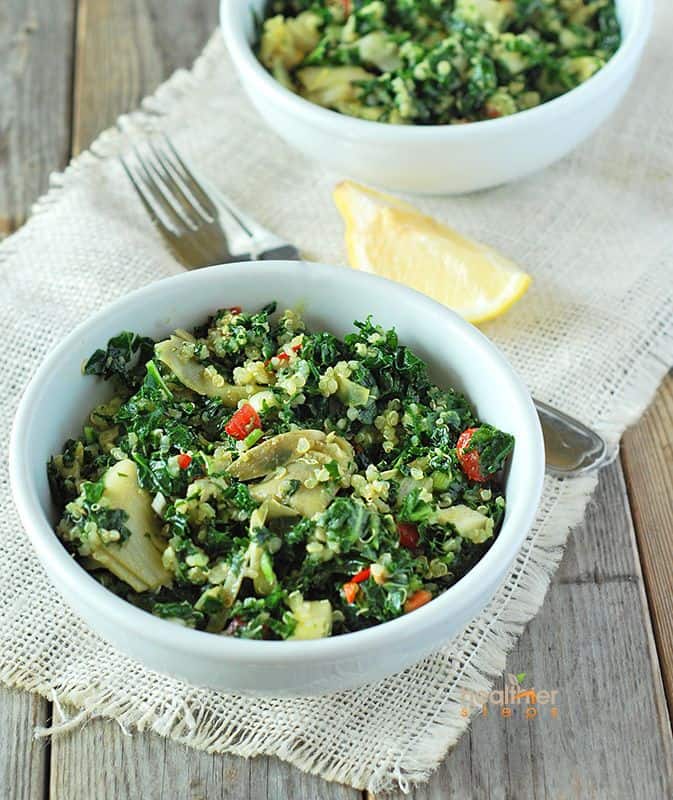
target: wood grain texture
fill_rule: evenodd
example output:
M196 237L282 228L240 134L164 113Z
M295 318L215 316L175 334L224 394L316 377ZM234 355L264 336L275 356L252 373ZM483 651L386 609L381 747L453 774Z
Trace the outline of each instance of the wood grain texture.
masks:
M662 385L653 403L641 421L624 435L622 456L635 526L637 539L662 672L670 709L673 708L673 505L671 501L673 482L673 375L669 375Z
M177 68L191 65L217 24L217 3L187 0L80 0L78 6L73 108L73 128L72 147L73 155L85 149L100 132L114 123L118 116L137 107L142 98L151 92Z
M289 798L320 800L360 800L361 793L305 774L276 759L262 757L248 760L231 756L211 755L182 746L153 734L125 735L115 722L95 720L76 732L54 739L52 746L52 764L49 796L61 800L84 800L113 798L117 800L207 800L214 798L225 800L282 800Z
M590 508L586 525L576 532L542 611L529 627L508 661L511 672L527 672L526 685L560 692L557 717L503 719L493 713L477 719L430 783L410 795L418 800L446 798L640 798L657 800L672 795L670 724L657 664L621 470L615 465L602 477L600 491ZM361 793L307 776L274 758L248 760L193 751L149 733L127 737L115 723L98 721L53 741L49 786L39 785L47 774L45 746L31 742L32 727L46 719L47 704L32 697L0 689L0 797L33 798L46 794L59 800L102 798L203 798L355 800ZM176 67L190 64L216 23L217 2L182 0L79 0L74 98L72 105L72 152L86 148L96 134L137 103ZM644 433L638 428L626 439L624 459L641 536L642 557L647 560L641 532L649 527L670 534L670 511L665 502L669 489L640 463L654 440L670 461L664 432L673 430L672 412L654 412L656 423ZM54 11L54 31L67 25L60 17L74 0L59 0L57 13L51 0L4 0L0 8L0 67L11 64L15 33L29 12ZM11 143L4 110L0 111L0 218L21 220L26 197L34 198L30 171L16 179L5 155ZM34 56L23 81L50 81L71 52L65 44ZM54 131L39 127L33 158L45 165L55 151ZM646 582L656 595L666 585L656 567L646 564ZM657 633L670 638L671 610L663 597ZM30 129L31 105L15 104L20 130ZM654 560L671 556L662 535L652 547ZM6 70L0 69L0 96L5 97ZM25 155L30 140L11 145Z
M70 115L74 6L75 0L59 0L56 13L53 0L3 0L0 4L0 238L11 232L23 222L31 205L46 188L50 171L64 168L68 160L70 141Z
M586 524L574 532L560 569L555 576L543 608L524 633L507 662L510 673L526 672L524 686L548 691L558 689L557 718L541 706L537 718L526 720L521 713L505 720L494 705L487 716L479 716L429 784L412 792L408 800L532 798L594 798L616 800L662 800L673 795L673 759L669 718L656 659L621 469L617 463L603 473L598 492L589 507ZM402 794L381 796L376 800L402 800Z
M48 703L39 697L0 686L0 797L4 800L43 800L49 765L49 746L43 741L36 741L33 737L33 728L38 725L45 725L49 712Z
M74 0L61 0L57 15L51 0L4 0L0 5L0 239L20 226L27 216L31 205L47 187L49 173L65 166L69 158L73 30L75 15ZM50 712L49 703L42 698L0 687L0 796L5 800L31 800L43 797L49 762L49 747L43 742L35 742L32 737L34 725L44 725Z

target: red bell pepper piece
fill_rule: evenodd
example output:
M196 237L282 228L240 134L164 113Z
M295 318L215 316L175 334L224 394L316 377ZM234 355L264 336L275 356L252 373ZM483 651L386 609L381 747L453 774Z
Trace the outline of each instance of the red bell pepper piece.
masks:
M239 441L245 439L247 435L256 429L262 429L261 420L256 410L247 402L235 412L225 427L225 431L231 436Z

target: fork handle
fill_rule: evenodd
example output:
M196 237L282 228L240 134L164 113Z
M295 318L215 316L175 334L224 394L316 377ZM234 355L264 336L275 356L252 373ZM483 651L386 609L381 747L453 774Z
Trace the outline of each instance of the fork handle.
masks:
M602 466L607 460L607 445L603 438L585 425L546 403L535 400L535 406L541 423L544 440L547 472L560 477L572 477L589 472Z
M221 222L228 217L249 235L248 249L251 250L251 258L262 257L270 261L267 251L279 250L289 246L288 242L275 235L237 207L223 192L207 179L202 178L203 183L207 184L210 196L221 215ZM296 256L290 258L295 261Z

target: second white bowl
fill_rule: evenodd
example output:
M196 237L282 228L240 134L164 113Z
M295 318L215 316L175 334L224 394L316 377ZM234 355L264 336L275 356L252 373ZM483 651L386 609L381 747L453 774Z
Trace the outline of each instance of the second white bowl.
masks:
M588 136L617 108L633 78L649 33L653 0L616 0L623 37L622 46L607 65L585 83L558 98L537 107L507 117L464 125L422 126L391 125L357 119L317 106L286 89L265 70L253 51L255 28L253 12L262 16L267 0L221 0L220 12L222 33L245 90L264 120L280 136L305 155L338 173L391 190L424 194L452 194L484 189L520 178L559 160Z

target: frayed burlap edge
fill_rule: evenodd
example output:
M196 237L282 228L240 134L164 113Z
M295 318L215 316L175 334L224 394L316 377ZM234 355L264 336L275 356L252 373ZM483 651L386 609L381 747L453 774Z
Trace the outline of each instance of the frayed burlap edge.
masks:
M541 607L553 574L560 561L570 530L582 521L587 504L597 484L596 474L569 481L547 478L539 517L506 581L482 615L445 648L446 652L464 655L457 678L428 727L433 736L408 740L402 735L393 753L374 770L341 763L337 756L322 759L274 734L259 730L246 732L225 722L216 722L199 709L191 709L187 703L168 700L158 707L147 709L122 693L82 684L42 684L26 667L11 663L10 656L0 656L0 681L9 686L38 693L54 703L54 720L49 728L36 728L36 737L64 734L94 717L114 718L124 731L149 730L195 748L214 753L227 752L241 756L274 755L303 770L328 779L375 792L392 788L393 780L406 792L411 784L426 781L467 728L469 721L462 713L461 690L487 691L504 668L507 656L526 625ZM216 31L191 71L179 70L141 105L141 109L118 119L116 126L102 133L87 151L75 158L64 172L52 175L49 190L33 207L33 215L41 214L58 202L62 191L84 176L95 160L114 156L126 150L134 138L161 126L161 118L170 106L206 78L221 50L220 33ZM612 458L617 454L619 437L645 410L673 359L673 311L657 327L659 333L643 343L639 366L623 377L615 392L617 413L595 425L612 446ZM23 240L31 236L31 221L0 246L0 262L20 247ZM71 717L63 710L63 705L75 705L80 711Z

